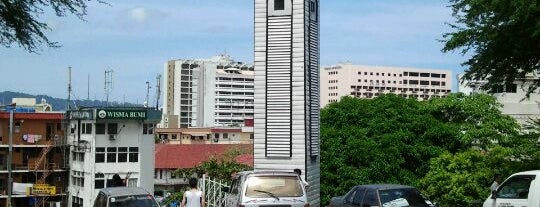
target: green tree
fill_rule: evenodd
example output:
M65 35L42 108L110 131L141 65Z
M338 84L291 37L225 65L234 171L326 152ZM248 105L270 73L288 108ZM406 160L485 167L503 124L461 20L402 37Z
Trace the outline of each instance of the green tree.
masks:
M188 177L194 175L200 175L205 174L212 178L223 180L229 180L232 174L238 172L242 171L251 170L252 168L251 166L241 163L237 162L236 158L241 155L246 154L246 152L240 149L231 149L223 154L223 156L216 157L216 156L211 157L207 160L201 163L195 167L191 169L178 169L175 173L184 177Z
M478 80L484 78L489 82L483 88L493 92L499 89L502 84L512 84L516 80L524 79L527 73L536 72L540 67L540 21L540 2L523 0L449 0L456 22L450 25L454 31L444 35L444 52L459 50L464 54L471 54L470 58L462 64L469 68L465 71L464 80ZM540 81L536 81L528 88L531 93L540 85Z
M474 148L483 149L490 149L494 147L493 142L504 143L510 143L511 137L517 135L519 127L513 119L500 113L498 104L495 99L487 95L476 94L471 96L466 96L462 94L452 94L447 97L428 101L420 102L415 99L407 99L393 95L382 96L371 100L346 97L342 98L339 102L330 104L321 111L321 192L323 205L327 204L331 196L342 195L355 185L377 183L393 183L415 185L430 171L429 161L445 153L453 154Z
M40 45L44 44L50 47L56 47L60 46L57 42L51 41L46 36L45 32L51 28L38 17L45 12L45 9L52 9L56 15L60 17L72 14L80 18L84 17L86 14L87 3L90 0L41 0L37 1L31 0L0 0L0 44L6 47L10 47L14 44L17 44L21 47L30 52L35 52Z

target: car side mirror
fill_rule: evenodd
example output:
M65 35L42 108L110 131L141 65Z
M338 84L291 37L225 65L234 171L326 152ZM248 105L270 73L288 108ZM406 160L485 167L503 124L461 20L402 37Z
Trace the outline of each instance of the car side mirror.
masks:
M496 194L497 196L497 191L495 190L494 189L491 193L491 199L496 199L497 198Z
M229 187L223 187L220 189L224 192L229 193L230 189Z

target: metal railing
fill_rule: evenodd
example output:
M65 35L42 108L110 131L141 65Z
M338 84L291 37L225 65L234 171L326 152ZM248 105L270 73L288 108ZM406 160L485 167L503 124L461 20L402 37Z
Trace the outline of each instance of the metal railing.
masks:
M224 203L225 196L225 192L222 191L222 187L226 187L230 186L226 182L215 179L210 178L203 174L203 178L199 180L199 186L202 186L202 191L205 192L205 196L206 204L207 207L222 207Z

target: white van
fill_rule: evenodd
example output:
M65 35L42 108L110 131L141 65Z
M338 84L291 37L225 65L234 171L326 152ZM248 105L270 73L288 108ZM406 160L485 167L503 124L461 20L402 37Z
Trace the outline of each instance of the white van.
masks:
M540 178L540 170L533 171L529 171L517 173L512 175L508 178L500 185L496 191L493 191L491 195L486 200L483 205L483 207L509 207L513 206L518 207L540 207L540 181L535 178Z
M222 190L226 193L223 205L225 207L258 207L262 206L283 207L309 207L306 190L299 176L293 172L271 171L245 171L237 174L233 179L230 187L224 187Z

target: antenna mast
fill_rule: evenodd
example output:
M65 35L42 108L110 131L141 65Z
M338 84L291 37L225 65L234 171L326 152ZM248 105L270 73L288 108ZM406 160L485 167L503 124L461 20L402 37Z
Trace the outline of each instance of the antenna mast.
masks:
M144 103L144 106L147 107L149 106L149 93L150 87L151 89L150 82L148 81L146 81L146 85L147 89L146 94L146 99Z
M156 80L156 103L155 108L158 109L159 109L159 103L161 91L161 74L158 74L156 78L157 82Z
M71 66L68 66L68 95L66 105L66 111L69 111L70 109L70 99L72 90L71 81L71 68L72 70Z
M90 74L88 74L87 83L87 100L90 100Z
M104 86L106 101L106 106L110 105L109 104L109 98L111 91L112 93L113 85L113 70L106 70L105 73L105 79Z

